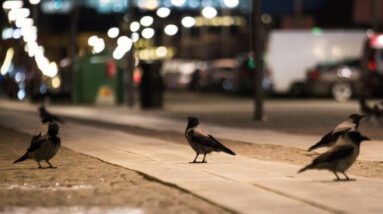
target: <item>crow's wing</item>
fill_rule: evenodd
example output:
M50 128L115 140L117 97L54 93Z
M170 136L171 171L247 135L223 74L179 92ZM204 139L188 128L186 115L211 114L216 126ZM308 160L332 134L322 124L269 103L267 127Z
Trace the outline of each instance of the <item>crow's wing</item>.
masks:
M332 150L328 151L329 152L324 153L313 160L313 164L316 165L322 164L325 163L329 163L343 159L351 155L353 152L355 148L351 145L349 145L345 144L347 145L342 145L338 146Z
M236 154L222 144L212 136L210 134L206 135L204 134L206 133L202 133L200 129L194 129L193 132L189 133L191 134L192 141L203 146L210 148L214 151L223 151L229 154L235 155Z
M343 132L348 129L351 131L354 131L356 128L356 124L355 124L351 121L349 120L347 120L339 124L334 128L333 133L339 132Z
M32 139L32 141L30 146L27 150L27 152L31 152L35 151L41 147L42 143L48 140L47 137L42 137L34 136Z
M308 151L311 151L321 147L327 147L331 146L336 142L339 137L340 136L350 131L350 128L346 129L342 130L344 131L339 131L337 132L331 131L321 138L321 140L309 148Z

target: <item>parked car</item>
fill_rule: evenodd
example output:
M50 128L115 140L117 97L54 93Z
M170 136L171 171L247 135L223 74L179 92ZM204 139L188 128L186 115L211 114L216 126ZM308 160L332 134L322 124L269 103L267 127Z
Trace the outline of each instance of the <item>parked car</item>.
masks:
M228 91L233 91L234 89L234 84L236 72L236 70L238 66L238 62L234 59L219 59L212 61L211 65L210 65L208 70L210 82L209 80L209 88L213 90Z
M160 72L164 80L165 87L168 89L186 89L200 87L196 84L204 84L197 79L204 74L207 67L208 63L204 61L193 60L177 59L170 60L164 61L162 66Z
M366 40L363 52L362 59L362 68L363 86L365 90L366 94L377 96L383 96L383 34L374 34Z
M256 66L251 54L249 53L245 53L247 54L242 54L237 57L238 65L237 72L234 89L236 92L244 94L253 94L254 92L254 86ZM263 89L266 94L270 94L273 90L272 74L270 70L266 64L264 64L262 85Z
M306 77L305 86L307 95L316 96L333 96L336 100L341 101L345 101L349 99L354 95L359 94L359 90L357 86L361 79L360 59L346 59L336 62L331 62L319 64L310 69L306 73Z
M219 59L212 61L208 70L210 78L210 88L214 90L218 90L222 91L233 92L244 94L252 94L254 90L254 71L256 71L254 62L250 55L251 54L242 54L235 58ZM264 72L262 84L264 90L267 93L271 92L272 88L271 74L267 68L263 70Z

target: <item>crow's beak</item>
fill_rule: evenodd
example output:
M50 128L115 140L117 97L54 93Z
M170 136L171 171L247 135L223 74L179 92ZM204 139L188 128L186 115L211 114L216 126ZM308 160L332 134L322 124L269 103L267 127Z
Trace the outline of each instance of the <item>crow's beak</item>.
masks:
M370 141L370 139L368 137L362 136L362 141Z

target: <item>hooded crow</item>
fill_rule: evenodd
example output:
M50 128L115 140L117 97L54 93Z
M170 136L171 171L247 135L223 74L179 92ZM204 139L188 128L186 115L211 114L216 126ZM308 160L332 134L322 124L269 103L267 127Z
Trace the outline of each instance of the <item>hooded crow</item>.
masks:
M60 118L55 115L54 115L47 111L45 107L43 105L41 106L40 106L38 110L39 110L39 114L41 119L43 123L48 122L59 122L63 124L64 124L64 121Z
M196 153L196 157L194 159L192 163L197 163L196 161L199 155L202 154L204 155L203 160L199 163L206 163L205 159L207 154L214 151L215 152L221 152L221 151L231 155L235 155L235 153L226 147L222 144L216 139L205 131L199 126L199 120L195 117L187 117L188 121L188 124L185 131L185 136L188 141L190 145Z
M323 147L329 147L333 146L339 137L340 136L347 132L351 131L355 131L358 129L359 125L361 119L365 117L364 115L355 114L351 114L348 119L344 121L339 124L331 131L321 138L321 140L314 145L309 148L308 151L310 151Z
M373 114L374 110L368 105L365 98L359 98L359 102L360 112L361 112L367 116L368 117Z
M341 172L345 176L346 180L350 179L345 173L353 164L359 155L360 145L361 141L370 140L370 139L362 135L356 131L352 131L345 134L344 138L339 138L340 141L349 141L347 142L337 144L331 148L326 152L315 158L312 163L299 170L298 173L300 173L310 169L317 169L319 170L324 169L333 172L336 177L336 180L340 180L339 175L338 177L337 172Z
M61 142L60 138L56 135L58 135L59 128L56 122L51 122L48 124L48 128L47 135L41 136L35 136L33 137L29 148L28 148L26 153L21 157L15 161L14 160L13 164L24 161L28 159L32 159L37 161L39 168L42 168L40 162L40 161L45 160L48 164L50 168L55 168L50 164L49 160L53 158L59 150Z

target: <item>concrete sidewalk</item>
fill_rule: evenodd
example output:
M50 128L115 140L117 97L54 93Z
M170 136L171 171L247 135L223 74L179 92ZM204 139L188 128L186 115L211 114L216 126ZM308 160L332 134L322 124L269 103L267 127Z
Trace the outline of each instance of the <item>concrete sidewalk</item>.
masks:
M128 114L126 111L122 111L118 108L109 108L105 109L101 108L73 106L58 106L49 106L49 110L59 115L78 119L95 121L114 124L130 126L159 131L171 131L183 134L186 126L186 121L180 121L151 116L136 115L132 113ZM252 128L240 128L215 125L201 121L203 126L220 139L230 140L250 143L276 145L303 149L305 150L319 140L322 136L289 134L268 130ZM383 161L383 141L370 141L363 145L360 156L360 160L377 161ZM0 103L0 109L17 110L36 113L37 106L32 105L28 103L22 103L2 100Z
M381 213L383 209L382 198L383 184L382 180L358 177L355 182L332 182L333 174L326 172L308 172L301 175L296 174L300 166L282 163L262 161L241 156L228 156L224 154L214 154L208 156L209 164L188 164L194 158L194 152L186 145L172 144L155 138L138 136L118 131L113 131L101 129L69 122L61 127L61 136L63 141L63 145L75 151L95 157L108 162L139 171L167 183L173 184L226 208L241 213L332 213ZM0 125L31 134L39 123L38 115L15 112L0 112Z

